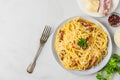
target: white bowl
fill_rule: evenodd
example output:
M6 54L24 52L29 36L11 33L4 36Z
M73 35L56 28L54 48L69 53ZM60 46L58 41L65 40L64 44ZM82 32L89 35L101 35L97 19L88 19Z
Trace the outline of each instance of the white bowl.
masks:
M120 45L118 45L115 39L115 34L116 36L117 31L120 31L120 29L119 29L115 31L114 37L114 41L118 48L119 47L120 49Z
M103 17L105 16L98 13L94 13L90 12L85 9L86 5L83 1L85 0L77 0L77 2L79 6L81 11L82 11L86 14L90 16L97 17ZM114 10L118 7L119 3L120 0L112 0L113 4L113 5L109 13L112 13L114 11L116 11Z
M68 71L73 73L77 75L85 75L92 74L99 71L100 70L107 64L112 54L112 44L110 35L108 31L101 23L94 19L89 17L83 16L76 16L79 17L81 17L88 20L96 23L100 25L104 30L107 34L108 36L108 52L106 56L98 65L93 68L88 69L83 71L75 70L68 70L66 69ZM58 27L55 32L53 36L52 42L52 46L53 54L55 58L59 65L60 65L65 69L64 67L61 63L54 48L55 37L57 32L58 28L64 24L68 21L75 18L77 17L72 17L73 18L70 18L62 22Z

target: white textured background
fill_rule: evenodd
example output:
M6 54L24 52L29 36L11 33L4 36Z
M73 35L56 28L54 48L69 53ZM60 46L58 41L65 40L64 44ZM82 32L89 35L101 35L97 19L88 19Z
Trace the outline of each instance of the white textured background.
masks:
M33 74L28 74L26 71L27 66L29 65L33 58L38 48L39 44L39 39L43 30L44 26L44 25L48 24L52 26L53 27L52 32L53 33L59 24L65 19L74 16L80 15L84 15L80 10L76 0L0 0L0 80L96 80L95 75L83 76L79 76L72 74L61 68L56 61L53 56L51 46L52 35L51 35L43 49L40 56L39 57L35 70ZM114 28L110 27L107 23L106 18L101 18L99 19L97 20L103 23L108 29L111 34L112 38L114 33L116 29L120 28L120 27L116 28ZM120 51L113 42L113 52L120 54ZM116 75L113 80L119 80L120 76L116 74ZM116 11L120 13L120 5L119 5Z

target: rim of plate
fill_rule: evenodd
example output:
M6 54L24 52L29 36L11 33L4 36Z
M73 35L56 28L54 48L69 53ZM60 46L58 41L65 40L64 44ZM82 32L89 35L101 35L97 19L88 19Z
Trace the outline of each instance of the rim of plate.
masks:
M77 0L77 3L80 9L80 10L84 11L82 12L90 16L95 17L105 17L105 15L101 15L97 13L92 13L84 9L83 6L80 1L83 1L81 0ZM120 0L113 0L113 5L114 5L110 11L109 14L110 14L115 11L119 4Z
M104 25L99 22L95 19L91 18L87 16L75 16L75 17L71 17L65 20L60 24L59 24L54 33L52 39L52 49L53 55L57 62L61 67L67 71L77 75L88 75L93 74L97 72L103 68L108 62L112 54L112 43L110 35L108 31ZM82 18L90 21L100 25L107 34L108 38L108 51L106 52L108 52L106 56L104 58L99 64L94 67L83 71L77 70L69 70L65 69L63 65L62 64L59 59L56 51L55 50L54 46L56 34L59 28L60 27L64 24L70 20L75 19L73 18L77 18L77 17L81 17Z

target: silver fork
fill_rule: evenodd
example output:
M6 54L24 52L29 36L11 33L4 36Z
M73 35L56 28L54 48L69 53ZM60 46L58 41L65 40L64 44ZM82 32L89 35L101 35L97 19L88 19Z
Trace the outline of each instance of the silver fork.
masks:
M46 25L43 31L42 35L40 39L40 43L39 48L31 64L28 66L27 71L28 73L32 73L35 67L37 59L38 59L40 53L43 46L46 42L50 34L51 28L51 27Z

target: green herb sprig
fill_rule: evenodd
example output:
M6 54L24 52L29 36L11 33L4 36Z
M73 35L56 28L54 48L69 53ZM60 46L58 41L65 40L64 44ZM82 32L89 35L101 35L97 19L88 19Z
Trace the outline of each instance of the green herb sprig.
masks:
M81 37L77 44L78 46L83 47L87 47L87 43L86 39L82 38Z
M119 67L120 60L120 56L117 54L113 54L108 63L103 69L99 72L98 73L96 76L97 79L100 80L112 80L114 73L116 73L120 74L120 65Z

